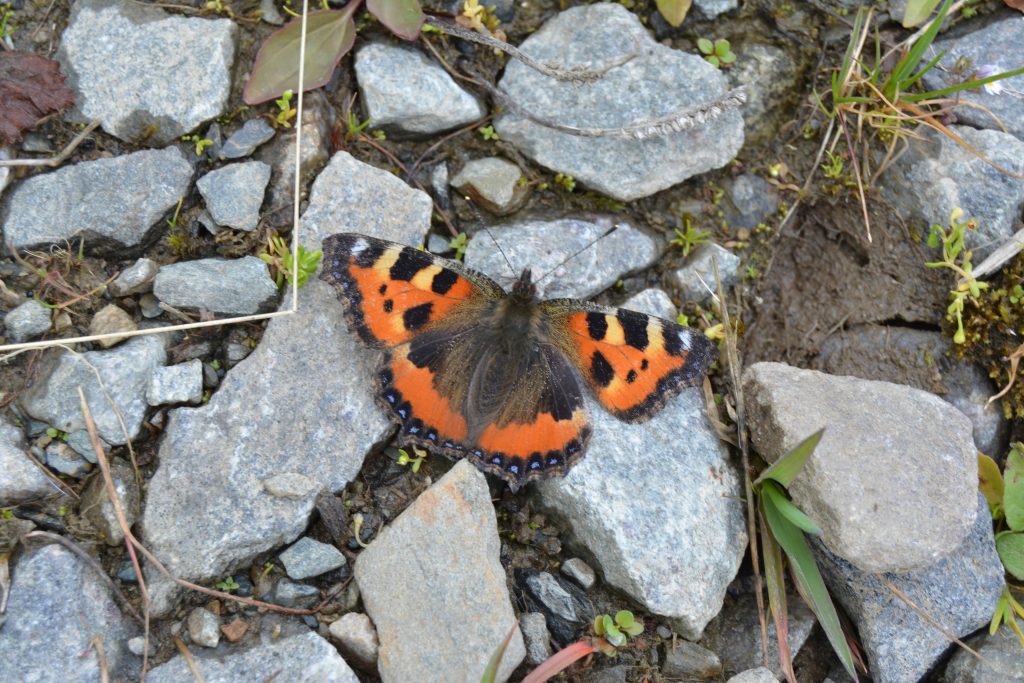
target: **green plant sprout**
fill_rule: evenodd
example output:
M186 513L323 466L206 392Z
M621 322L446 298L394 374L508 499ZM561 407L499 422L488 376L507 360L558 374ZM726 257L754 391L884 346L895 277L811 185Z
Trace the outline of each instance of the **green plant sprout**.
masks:
M353 111L349 109L346 114L347 129L346 136L346 140L351 140L355 138L367 128L371 124L371 119L369 118L361 122Z
M609 614L601 614L594 618L593 629L596 637L594 644L596 649L606 655L612 657L616 656L618 649L627 645L629 637L635 637L641 634L644 629L643 624L635 619L634 615L629 610L621 610L615 614L614 620Z
M704 59L717 68L727 68L733 64L736 60L736 56L731 50L731 46L728 40L724 39L719 39L713 42L705 38L700 38L697 42L697 46L701 53L705 55Z
M177 227L178 220L184 197L179 199L172 217L166 220L167 225L171 230L175 230Z
M428 455L427 451L413 446L413 451L416 457L411 457L406 450L398 448L399 457L396 463L401 466L411 465L411 470L414 474L418 473L421 465Z
M279 111L274 120L275 127L282 127L287 128L291 126L291 120L295 117L297 112L291 105L291 101L293 97L293 91L289 89L284 91L280 98L276 99L274 103L278 106Z
M47 436L53 439L58 439L62 441L67 441L69 437L68 433L57 429L53 427L48 427L45 432Z
M0 11L0 40L8 42L9 37L13 34L17 27L12 23L10 23L10 18L13 16L14 12L10 4L5 4Z
M995 539L996 549L1006 572L1018 581L1024 581L1024 444L1017 442L1012 444L1006 459L1004 472L1000 473L998 465L992 458L983 454L978 454L979 478L979 488L986 498L995 526ZM1024 608L1014 597L1009 585L1006 585L994 612L990 624L990 634L994 634L1003 623L1012 630L1024 648L1024 632L1017 621L1017 617L1024 619Z
M463 7L460 17L464 17L469 28L481 32L494 33L498 28L500 21L495 15L496 5L488 6L481 5L479 0L464 0Z
M462 260L468 246L469 238L465 232L461 232L450 240L448 246L455 251L455 260Z
M572 193L575 189L576 183L572 175L557 173L554 178L554 183L558 185L568 192Z
M500 141L500 137L494 129L493 125L487 125L489 126L484 126L479 129L480 134L485 141Z
M223 592L230 593L241 587L235 580L233 576L229 576L224 579L216 583L215 586Z
M836 154L828 150L824 151L828 160L822 162L822 170L825 178L832 179L837 179L842 177L844 166L844 160L840 154Z
M361 538L361 529L365 519L361 513L357 513L352 516L353 524L353 533L356 543L363 548L367 548L368 544L364 543Z
M302 287L311 275L315 273L322 257L322 252L318 250L314 251L307 251L302 244L298 245L298 276L296 285L296 278L292 272L293 260L289 246L284 238L276 235L271 235L265 250L257 256L271 267L276 284L280 289L287 279L288 285Z
M201 156L207 147L213 144L212 139L202 138L197 134L187 135L182 137L182 140L186 142L191 142L195 144L195 152L197 156Z
M692 217L686 214L683 219L683 229L681 232L678 228L674 228L677 237L671 240L670 244L681 248L685 259L697 246L710 242L710 231L701 231L694 227Z
M967 232L976 229L976 220L959 221L964 215L962 210L958 207L951 212L948 230L939 224L933 224L927 242L930 248L942 247L942 260L925 263L928 268L948 268L961 277L955 289L950 291L951 302L947 309L947 318L956 323L956 330L952 340L958 344L963 344L966 340L963 324L964 305L969 296L977 299L983 289L987 289L988 283L977 281L972 275L971 251L965 248L964 240Z

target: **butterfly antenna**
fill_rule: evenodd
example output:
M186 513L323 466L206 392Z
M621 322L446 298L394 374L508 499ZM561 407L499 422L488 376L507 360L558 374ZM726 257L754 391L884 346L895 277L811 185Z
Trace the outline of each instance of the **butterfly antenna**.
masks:
M545 273L539 278L533 281L535 284L541 282L561 267L574 258L587 250L602 239L608 236L617 230L620 225L614 224L600 235L590 241L582 247Z
M491 232L484 222L481 214L470 197L464 196L463 198L473 211L480 226L484 230L494 243L496 247L501 254L509 268L513 278L519 277L511 261L503 249L501 245Z

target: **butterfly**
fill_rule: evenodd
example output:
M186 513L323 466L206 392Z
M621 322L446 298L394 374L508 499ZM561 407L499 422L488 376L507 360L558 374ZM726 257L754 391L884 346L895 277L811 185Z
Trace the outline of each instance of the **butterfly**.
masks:
M367 346L381 351L374 379L377 401L399 425L399 444L423 446L454 459L468 458L480 469L505 479L514 491L531 480L565 473L585 455L591 435L580 386L586 385L604 407L620 420L632 423L646 421L685 387L700 384L716 352L715 345L699 331L641 313L573 299L538 300L530 269L525 269L509 293L488 277L459 263L407 246L359 234L340 233L323 240L324 265L319 278L335 286L349 327Z

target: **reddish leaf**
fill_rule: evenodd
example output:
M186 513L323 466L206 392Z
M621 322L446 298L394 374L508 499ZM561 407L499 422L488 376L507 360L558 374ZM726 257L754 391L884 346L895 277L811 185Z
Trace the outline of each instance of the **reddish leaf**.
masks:
M0 138L10 144L20 140L24 131L32 129L40 118L67 108L74 104L74 93L64 85L65 77L60 71L58 63L34 54L0 50Z
M367 0L367 9L386 27L393 33L404 40L414 40L418 37L425 18L418 0Z
M251 106L280 97L285 90L297 91L302 17L297 17L282 28L271 34L258 51L252 72L243 92L243 100ZM355 39L355 25L351 17L361 2L355 0L341 10L323 10L310 12L307 19L306 51L303 90L315 89L327 83L341 58L351 49Z
M1008 6L1019 11L1024 12L1024 0L1004 0L1004 3Z

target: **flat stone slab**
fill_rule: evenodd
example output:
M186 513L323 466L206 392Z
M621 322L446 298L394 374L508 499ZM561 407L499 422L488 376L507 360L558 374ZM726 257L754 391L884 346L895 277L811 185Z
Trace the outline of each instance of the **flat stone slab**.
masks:
M157 150L144 150L123 156L86 161L29 177L9 192L0 210L4 241L10 247L22 250L84 237L86 253L123 255L122 249L140 247L162 224L156 225L188 192L193 173L192 165L179 148L172 146Z
M178 308L204 308L210 311L230 315L247 315L269 310L277 298L279 291L264 262L255 256L246 256L238 259L210 258L179 262L162 267L154 280L153 293L161 301Z
M271 167L262 161L249 161L225 166L210 172L200 178L197 182L197 187L202 195L212 218L219 225L246 231L255 230L258 224L265 191L271 175Z
M525 656L525 648L509 598L504 569L500 564L496 517L484 475L463 459L383 530L355 562L355 578L368 614L377 628L380 645L378 665L382 681L392 683L440 679L453 682L478 683L492 653L515 624L516 629L495 679L504 682Z
M86 120L99 119L105 131L123 140L156 146L165 145L223 112L229 96L238 32L237 24L229 19L209 19L169 14L158 8L139 3L116 0L77 0L73 5L67 28L62 32L58 57L75 93L77 117Z
M970 421L959 410L933 394L902 385L832 375L764 361L750 366L743 372L748 424L756 451L771 463L821 428L826 429L816 449L788 489L798 507L822 528L821 539L830 550L866 572L903 571L928 566L955 551L973 526L977 510L977 460Z
M597 70L632 59L610 69L598 81L584 86L555 80L513 59L507 66L498 87L520 106L547 120L574 127L618 129L645 120L657 119L708 101L727 92L727 83L722 73L699 56L670 48L654 41L636 16L617 3L573 7L555 16L519 46L521 50L543 63L552 63L564 68L583 67ZM654 194L695 175L723 166L731 160L744 142L742 113L733 109L710 121L685 131L639 140L629 137L581 137L543 127L509 110L494 121L502 139L512 143L536 162L552 170L572 176L579 183L623 202Z

